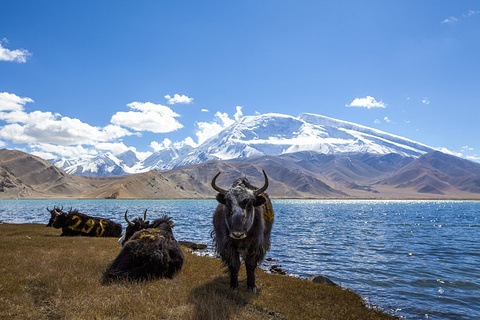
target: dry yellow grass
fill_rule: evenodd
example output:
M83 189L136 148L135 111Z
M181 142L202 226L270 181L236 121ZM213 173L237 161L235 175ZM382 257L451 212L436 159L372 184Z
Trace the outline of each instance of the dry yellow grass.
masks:
M34 224L0 224L0 319L243 319L390 319L389 315L366 308L361 298L353 292L336 287L330 287L293 278L257 271L259 292L256 296L246 292L245 272L240 275L240 287L237 293L229 289L228 280L219 260L190 254L185 247L186 262L181 272L173 280L163 279L139 283L123 282L106 285L101 284L101 274L121 249L114 238L59 237L59 230Z

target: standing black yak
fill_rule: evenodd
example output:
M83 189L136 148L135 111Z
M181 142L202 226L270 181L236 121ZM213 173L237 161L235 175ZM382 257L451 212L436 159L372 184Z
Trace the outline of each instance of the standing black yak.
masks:
M97 217L92 217L85 214L81 213L76 210L71 210L67 213L54 209L56 216L52 226L55 228L62 228L62 232L61 236L81 236L104 237L119 237L122 233L122 225L110 220Z
M238 288L238 273L241 265L240 256L245 261L247 275L247 288L249 292L256 293L255 276L255 270L259 262L263 260L266 253L270 248L270 236L274 218L274 214L271 202L268 195L264 193L268 187L268 178L264 170L265 185L259 189L251 185L245 177L235 180L231 188L226 190L220 188L215 184L220 172L213 178L211 185L218 193L216 198L219 203L213 215L213 221L214 229L212 233L216 250L227 267L230 275L230 287L234 289Z
M174 237L172 230L174 224L170 217L165 216L150 223L146 222L139 217L136 222L128 220L126 211L125 218L129 226L127 228L124 235L123 248L104 273L103 280L105 282L118 279L137 280L142 280L158 278L171 278L182 269L185 258L180 246ZM140 226L141 230L134 230Z

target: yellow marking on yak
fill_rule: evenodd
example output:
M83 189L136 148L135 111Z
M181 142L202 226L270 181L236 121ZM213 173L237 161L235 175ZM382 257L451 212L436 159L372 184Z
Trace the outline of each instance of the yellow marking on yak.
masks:
M154 229L150 228L142 232L132 240L139 240L146 237L152 240L159 237L164 238L165 238L164 235L160 234L159 231L161 230L157 229Z
M72 220L78 220L74 225L67 227L74 231L82 231L77 227L81 224L82 220L79 216L74 215L72 218Z
M95 225L95 220L93 219L89 219L85 222L85 226L81 229L81 232L88 234L92 230Z
M71 217L73 221L76 220L75 224L68 226L68 228L74 231L81 232L86 234L90 234L95 226L97 224L96 223L95 219L91 218L87 219L85 223L83 224L82 225L82 220L80 216L75 215ZM95 233L96 231L96 236L100 237L103 236L103 235L105 231L105 227L106 223L104 219L100 219L99 222L99 226L96 228Z
M267 200L265 203L265 208L263 214L264 221L273 221L274 219L274 214L272 205L270 201L266 198Z
M100 237L103 236L103 235L105 231L105 224L106 224L104 220L105 219L100 219L99 222L99 226L96 230L96 236Z

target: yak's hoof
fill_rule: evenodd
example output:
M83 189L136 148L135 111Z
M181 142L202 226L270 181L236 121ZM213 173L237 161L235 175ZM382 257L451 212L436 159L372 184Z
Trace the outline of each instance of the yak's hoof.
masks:
M247 290L250 294L251 293L256 294L257 293L257 289L256 286L252 286L254 287L248 287Z

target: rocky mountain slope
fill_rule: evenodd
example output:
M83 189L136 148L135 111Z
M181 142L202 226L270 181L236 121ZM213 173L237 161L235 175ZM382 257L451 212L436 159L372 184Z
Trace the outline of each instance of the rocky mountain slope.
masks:
M431 152L417 158L403 156L396 154L346 154L328 155L309 152L290 153L279 156L262 156L239 160L222 161L216 160L162 172L154 170L145 173L116 177L87 177L69 174L38 157L19 151L2 149L0 153L0 199L47 198L148 199L189 198L214 198L216 192L210 187L211 180L216 173L222 172L217 181L218 186L228 188L234 179L245 176L255 185L263 185L262 169L267 172L270 184L268 192L272 198L292 198L349 199L354 198L377 199L480 199L480 164L437 152Z

